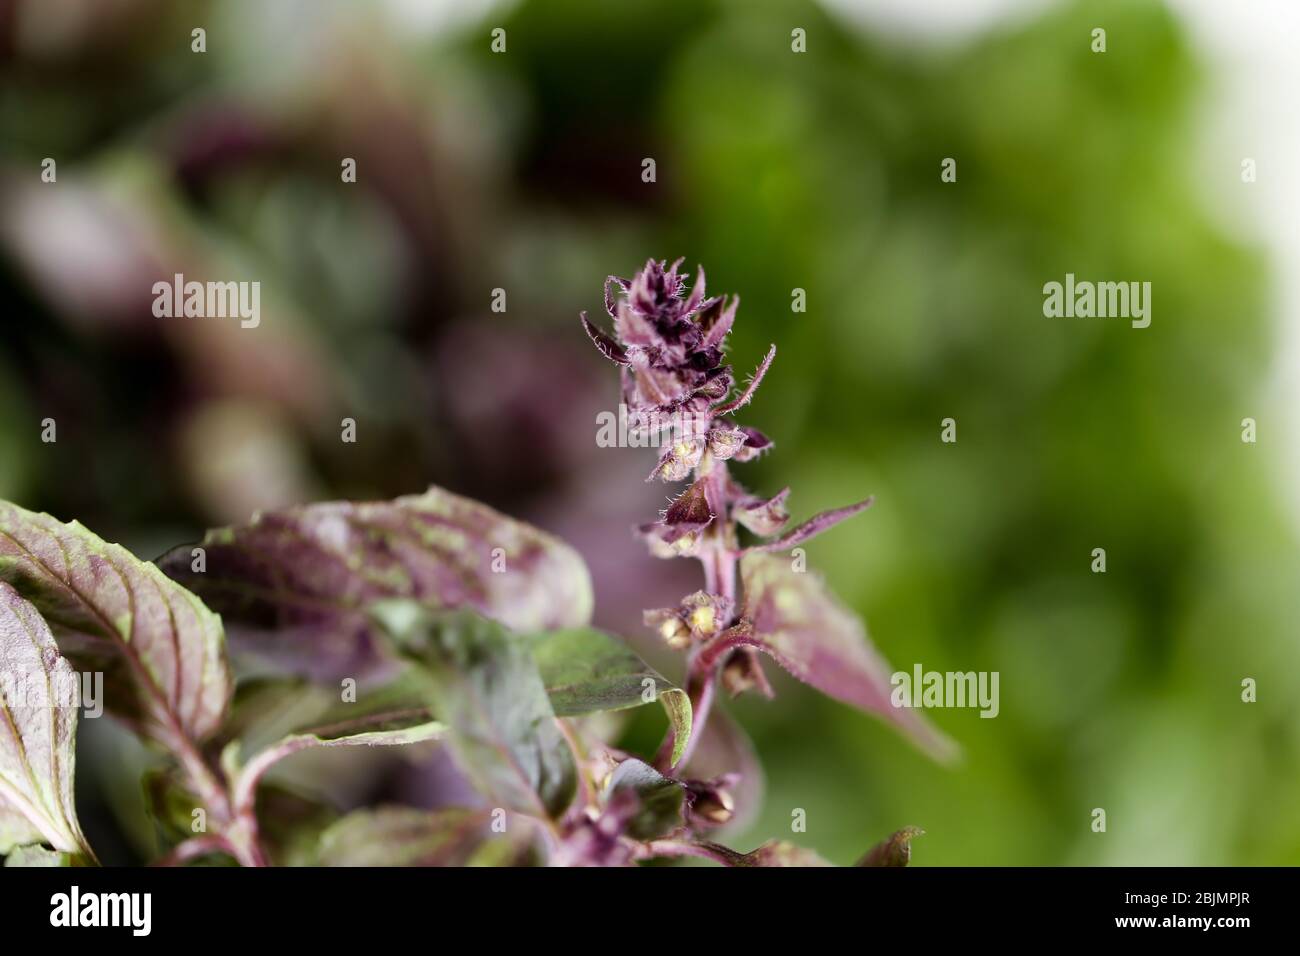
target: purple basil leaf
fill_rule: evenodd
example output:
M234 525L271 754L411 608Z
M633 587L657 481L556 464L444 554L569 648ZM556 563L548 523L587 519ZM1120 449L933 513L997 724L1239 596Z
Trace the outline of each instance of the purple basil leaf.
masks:
M382 598L413 598L441 608L471 608L522 632L586 625L592 609L590 577L581 556L558 539L474 501L432 486L425 494L372 503L329 502L258 515L249 525L209 532L202 543L207 569L195 572L191 546L175 549L159 561L166 573L199 593L224 619L236 646L277 662L285 669L330 681L367 674L378 662L374 624L364 613L367 603Z
M603 711L620 710L658 701L666 712L673 735L672 759L674 764L679 760L689 741L692 725L692 708L688 695L650 667L617 638L589 627L552 632L534 637L533 653L554 712L559 716L575 716Z
M706 284L704 271L702 266L697 266L697 277L690 294L681 306L681 315L690 316L700 309L705 300L705 290Z
M621 795L629 795L635 800L635 805L625 825L624 833L636 839L645 840L653 839L680 828L684 823L682 814L685 792L681 782L666 777L641 760L629 758L618 765L610 776L604 795L606 801L611 803L618 800Z
M106 543L78 523L64 524L47 515L34 513L0 501L0 580L9 582L41 612L69 660L79 671L105 671L106 706L142 734L176 754L193 757L196 743L212 735L224 720L231 689L221 620L193 594L167 578L151 563L140 561L119 545Z
M617 364L624 365L629 363L627 352L614 339L594 325L587 317L586 312L581 312L580 317L586 332L593 343L605 358Z
M375 605L372 612L398 649L417 669L416 674L426 680L433 713L447 726L446 738L464 772L495 805L540 817L559 817L572 801L577 781L573 755L559 727L531 649L532 640L506 631L501 625L468 611L435 613L414 601L388 600Z
M911 839L924 833L922 829L909 825L897 831L871 849L855 866L862 867L907 867L911 858Z
M78 713L75 703L76 673L58 651L53 635L36 609L7 584L0 582L0 691L0 838L8 843L0 846L0 854L8 853L16 843L48 842L57 852L91 855L76 816L73 789L75 735Z
M325 830L319 841L316 865L338 867L387 867L499 865L528 865L540 862L537 847L537 827L532 821L508 814L494 816L494 809L461 809L423 810L405 807L384 807L354 811Z
M726 296L717 296L702 305L697 321L703 333L701 345L707 348L719 348L732 327L740 301L738 296L733 296L728 300Z
M634 311L623 302L614 308L615 328L619 340L631 349L644 351L648 349L656 348L661 341L654 327L654 323L644 316Z
M715 514L708 500L707 481L701 480L694 483L673 501L665 512L661 521L640 526L638 531L646 540L653 555L662 558L693 555L699 546L701 532L713 521Z
M734 460L741 463L751 461L771 450L774 444L771 439L759 430L749 426L739 426L740 430L745 433L746 439L745 444L733 454Z
M685 526L695 530L701 529L709 524L716 515L708 499L707 490L710 484L705 478L695 482L673 501L665 513L663 523L670 526Z
M749 547L746 552L766 552L786 550L812 538L840 522L869 508L875 499L868 498L855 504L822 512L802 523L777 539ZM738 520L744 521L738 514Z
M633 368L632 378L633 382L629 405L638 410L649 408L666 412L674 410L691 395L691 385L682 379L678 371L651 366L644 353L639 354L634 352L630 356Z
M713 412L718 415L730 414L740 409L750 401L771 365L776 353L776 346L773 344L755 372L753 377L743 391L735 398L730 401L716 407Z
M624 293L628 288L629 284L627 280L616 276L611 275L607 277L604 288L604 297L605 309L612 319L616 317L615 298L610 289L610 285L617 285Z
M771 498L763 499L753 496L747 496L736 501L732 510L733 518L743 526L760 537L769 537L778 533L790 519L785 504L791 489L787 486Z
M943 760L955 756L956 747L913 709L893 707L891 700L890 667L869 642L861 622L832 596L815 573L795 571L787 559L756 553L745 556L741 563L745 600L743 618L753 630L750 639L741 642L764 650L795 677L838 700L882 717L902 730L934 757Z

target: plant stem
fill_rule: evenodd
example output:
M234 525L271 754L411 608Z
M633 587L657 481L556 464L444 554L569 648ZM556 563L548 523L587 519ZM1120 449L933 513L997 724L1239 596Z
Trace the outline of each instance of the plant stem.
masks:
M184 840L163 857L150 865L158 867L172 867L179 866L193 859L213 853L232 853L229 843L222 837L215 835L205 835Z
M738 610L735 606L737 594L736 580L738 551L735 526L731 520L726 498L728 479L727 465L706 454L699 467L696 478L708 481L707 497L715 512L715 517L702 542L697 556L703 569L706 592L724 597L731 603L732 609L728 618L720 623L720 630L725 630L735 622ZM712 645L706 644L693 649L688 660L686 687L692 707L692 733L677 766L684 766L689 760L706 725L715 696L717 673L720 657L716 652L705 652ZM672 738L670 733L656 755L655 766L666 773L672 770Z
M212 814L218 832L217 836L241 865L257 867L269 866L268 859L259 841L257 821L251 807L234 807L226 787L196 749L188 747L180 751L181 764L196 794Z
M259 841L257 819L250 812L240 815L227 826L222 834L235 857L242 866L251 867L265 867L271 864Z
M744 866L746 862L744 855L718 844L706 842L694 843L672 840L655 840L644 844L639 854L641 858L670 857L683 857L690 856L708 859L726 866Z

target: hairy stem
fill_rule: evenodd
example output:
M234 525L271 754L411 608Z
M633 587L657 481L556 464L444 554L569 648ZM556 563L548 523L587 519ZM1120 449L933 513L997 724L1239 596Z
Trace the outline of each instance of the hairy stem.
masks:
M719 622L720 629L724 630L732 625L736 618L738 548L736 531L726 499L728 483L727 465L706 455L697 472L697 479L705 479L710 483L707 494L716 517L706 533L697 556L703 569L706 592L727 598L732 604L732 612L726 620ZM677 766L686 766L706 725L715 695L719 657L715 654L705 654L707 644L694 649L688 659L686 688L692 707L692 730L690 738ZM656 755L655 766L666 773L674 768L671 757L673 740L670 732Z

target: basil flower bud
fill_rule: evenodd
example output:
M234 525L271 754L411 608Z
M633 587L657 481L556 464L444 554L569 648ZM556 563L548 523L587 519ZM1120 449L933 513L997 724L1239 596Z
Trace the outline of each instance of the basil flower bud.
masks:
M703 438L675 439L665 450L648 480L652 480L656 477L669 482L679 481L687 478L701 460L706 446Z
M688 825L695 829L709 829L726 824L734 817L735 805L732 790L741 778L738 773L729 773L709 781L690 780L684 782L686 798L686 818Z
M748 437L744 431L737 427L722 425L714 425L708 434L708 445L710 453L719 460L728 460L737 454L745 445Z
M698 591L684 598L677 607L656 609L644 612L644 620L647 626L655 628L668 645L676 649L684 649L694 642L702 642L712 637L725 627L730 619L734 605L730 599L702 591Z

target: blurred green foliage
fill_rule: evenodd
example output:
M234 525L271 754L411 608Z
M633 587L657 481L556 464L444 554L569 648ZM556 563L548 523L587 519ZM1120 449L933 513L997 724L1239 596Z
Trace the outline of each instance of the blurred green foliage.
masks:
M1299 666L1296 529L1281 500L1275 450L1239 441L1243 416L1281 433L1260 389L1275 337L1261 252L1228 235L1208 214L1193 147L1205 77L1177 18L1157 2L1075 2L944 52L903 49L845 26L812 3L534 0L436 37L382 28L377 6L320 4L296 21L243 2L208 6L209 57L182 55L190 21L172 15L129 31L134 66L104 82L106 66L5 64L13 79L0 103L6 175L59 147L75 158L66 166L156 225L167 249L201 249L204 263L253 263L312 376L233 381L171 341L143 346L65 323L11 255L0 282L26 323L0 357L0 493L162 547L221 510L195 488L185 442L158 436L189 429L204 404L250 403L261 441L289 461L286 495L394 495L432 480L559 524L558 494L607 495L590 456L543 462L560 441L517 406L488 404L468 418L443 388L460 364L486 396L512 378L448 344L462 319L501 332L550 391L560 379L537 342L586 348L573 316L599 307L600 280L656 256L704 263L712 290L742 294L731 359L742 369L778 342L778 360L744 419L777 439L776 453L737 474L756 491L792 485L795 517L874 493L876 507L808 549L896 667L1001 672L1001 715L984 721L974 710L931 714L967 753L958 769L937 768L882 726L782 679L775 702L742 700L733 707L760 747L770 785L763 815L735 844L788 835L793 808L807 810L808 831L793 838L844 864L900 825L922 825L913 864L1300 864L1300 736L1294 692ZM1153 324L1043 318L1041 286L1064 276L1152 282ZM96 449L41 449L32 437L47 405L62 410ZM363 464L338 452L337 409L363 408L373 423ZM496 427L510 450L530 428L544 437L507 468L473 442ZM336 157L356 153L367 189L339 195ZM609 404L616 386L594 355L577 366ZM233 163L198 146L224 127ZM487 313L491 288L510 289L508 316ZM505 56L489 52L487 31L501 24L510 38ZM1089 31L1107 25L1108 53L1089 51ZM1259 680L1259 703L1240 702L1242 678ZM808 31L808 54L789 52L793 26ZM939 443L942 418L957 419L958 443ZM942 158L958 160L957 183L939 181ZM658 183L640 182L645 156L657 159ZM1108 833L1090 831L1094 807L1107 809ZM806 289L807 313L790 312L792 289ZM1096 547L1107 549L1107 573L1089 571ZM589 420L556 414L569 430Z

